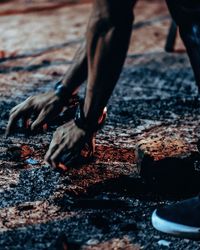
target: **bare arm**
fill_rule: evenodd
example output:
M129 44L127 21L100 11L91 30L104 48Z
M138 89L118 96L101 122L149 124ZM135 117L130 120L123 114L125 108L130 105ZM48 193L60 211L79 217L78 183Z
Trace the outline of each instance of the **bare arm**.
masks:
M112 0L96 0L94 6L93 13L90 19L87 34L88 75L89 75L86 95L85 99L84 112L89 127L91 124L96 123L108 101L116 84L122 69L125 59L132 29L133 16L132 7L132 1Z
M78 50L74 58L74 62L71 66L67 71L62 81L64 88L64 92L63 94L64 98L60 98L55 92L56 91L52 91L45 93L30 97L23 102L16 106L11 110L6 132L7 136L8 135L16 130L18 120L22 119L24 128L28 127L27 126L27 122L31 117L33 113L36 117L30 124L32 131L57 117L64 107L71 96L77 92L78 88L87 78L87 58L86 47L84 43Z
M76 156L78 156L82 148L87 140L94 131L102 112L108 101L116 84L122 69L125 59L132 29L133 15L132 9L134 0L95 0L94 5L87 32L87 50L88 72L88 79L84 107L84 128L79 126L76 122L72 121L58 128L54 135L49 149L45 158L48 163L57 168L62 155L65 154L65 164L68 164Z
M81 46L77 51L75 55L73 60L74 62L69 68L63 78L62 83L64 87L65 85L66 91L66 93L69 93L69 95L76 93L80 85L87 79L88 73L87 56L86 45L85 43L81 45Z

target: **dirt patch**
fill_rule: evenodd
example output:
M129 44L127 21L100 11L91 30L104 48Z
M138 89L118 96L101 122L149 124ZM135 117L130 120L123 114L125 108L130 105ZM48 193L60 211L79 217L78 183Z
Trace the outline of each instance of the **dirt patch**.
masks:
M196 99L197 90L187 56L183 54L167 54L162 51L170 19L164 17L169 13L161 1L141 1L136 10L138 14L134 28L136 50L133 50L133 39L130 48L125 67L108 106L108 119L106 125L97 136L97 151L93 161L81 167L75 165L64 175L45 165L43 159L56 127L62 123L55 123L44 133L35 134L17 133L7 138L3 137L10 109L27 97L42 92L49 91L57 80L62 76L72 61L73 53L82 39L90 5L77 5L71 8L62 8L37 14L4 16L0 17L1 21L1 50L5 52L0 61L1 70L0 87L0 174L0 248L9 249L85 249L167 249L157 244L161 240L167 240L170 244L170 249L199 249L199 243L190 240L178 239L156 232L152 227L150 220L152 211L158 206L171 203L187 196L193 195L199 191L192 178L188 177L185 187L194 187L185 189L179 189L175 195L169 191L168 178L165 183L165 193L160 193L160 184L153 185L140 177L139 170L136 164L135 149L142 136L150 136L154 133L165 136L166 128L173 128L175 132L181 128L181 137L189 138L188 142L194 144L199 134L200 102ZM139 39L146 34L150 34L155 28L159 35L153 35L148 39ZM199 164L198 159L195 163L195 169L197 176L199 172Z

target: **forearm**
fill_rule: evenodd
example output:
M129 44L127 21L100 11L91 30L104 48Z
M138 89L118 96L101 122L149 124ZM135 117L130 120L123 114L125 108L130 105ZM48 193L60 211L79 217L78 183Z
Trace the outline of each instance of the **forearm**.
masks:
M115 10L113 5L117 3L120 8L121 0L107 1L102 0L105 2L110 2L108 13L105 14L106 18L102 18L102 13L100 13L101 17L98 21L98 16L94 15L91 17L87 35L87 45L88 67L88 80L84 108L84 113L88 124L92 126L92 124L97 122L112 93L121 72L128 48L132 27L133 18L132 9L128 4L122 3L126 6L118 12L110 13L110 9ZM104 11L108 11L107 10L104 5ZM100 6L97 6L100 10Z
M85 42L77 51L74 57L73 62L73 63L69 68L63 78L62 83L62 84L65 88L66 94L67 92L70 97L73 94L75 94L80 86L87 78L88 73L87 58L86 47Z

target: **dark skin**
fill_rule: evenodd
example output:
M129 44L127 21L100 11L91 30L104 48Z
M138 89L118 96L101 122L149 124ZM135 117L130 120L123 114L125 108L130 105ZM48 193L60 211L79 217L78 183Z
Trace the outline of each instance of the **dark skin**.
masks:
M35 120L30 124L31 130L35 130L40 127L52 120L53 116L55 120L55 117L59 115L65 105L65 101L61 100L56 94L54 90L50 92L30 97L22 103L13 108L10 112L10 116L7 127L6 134L9 135L14 132L16 125L18 120L22 118L22 119L27 120L34 113L36 116ZM74 94L77 92L78 88L87 78L87 64L86 47L84 43L77 51L73 60L74 62L67 72L63 79L63 85L66 86L66 101Z
M137 0L94 0L92 12L90 17L86 35L86 45L79 49L75 57L75 62L68 71L64 77L63 84L66 88L66 100L70 98L72 94L76 92L81 84L87 79L87 86L84 104L84 113L86 126L89 130L84 130L77 127L74 121L71 121L58 128L54 134L48 151L45 157L46 162L57 168L61 156L65 155L68 162L77 157L85 143L91 137L92 129L99 119L105 106L106 106L115 86L120 74L125 60L131 34L132 30L133 14L132 10ZM25 121L33 112L37 114L37 118L31 125L31 129L34 130L46 123L50 121L52 117L59 114L64 106L64 102L53 92L29 98L21 104L12 109L7 129L7 134L12 133L18 120L22 117ZM194 46L197 40L190 39L193 31L192 26L194 22L187 20L187 26L183 25L182 19L177 14L181 11L178 5L174 5L174 0L167 0L172 15L179 26L183 40L186 46L196 78L198 87L200 78L200 56L199 49ZM112 65L112 67L107 66Z
M102 113L115 86L122 68L126 55L132 28L133 15L132 12L132 1L128 1L122 8L121 0L96 0L93 9L89 22L87 32L87 47L86 45L88 64L88 81L84 106L84 114L86 118L87 127L93 127L97 122ZM47 162L56 167L63 152L69 155L67 159L69 162L74 155L78 155L85 142L90 136L90 132L79 129L73 121L64 125L57 129L45 158ZM112 71L108 69L107 65L112 65ZM120 50L116 56L116 52L120 46ZM121 20L118 19L120 13L122 17ZM113 64L113 58L116 58L115 62Z
M92 14L89 21L87 32L87 38L86 49L79 50L76 62L69 70L64 78L63 83L66 87L69 94L66 99L70 97L77 89L87 78L87 88L84 106L84 113L88 127L96 124L115 86L122 68L126 55L132 29L133 15L132 13L133 1L129 0L124 4L121 0L96 0L93 7ZM53 115L58 114L62 110L63 104L53 92L45 94L32 97L16 107L12 110L7 129L7 134L12 133L17 121L21 118L27 119L33 112L38 113L38 118L31 124L31 129L34 130L50 120ZM58 128L55 133L48 151L44 159L53 166L56 167L58 164L60 156L64 153L73 156L78 154L86 141L91 136L91 132L85 131L77 127L73 121L72 121ZM108 70L107 65L113 64L112 71ZM121 16L120 20L117 18Z

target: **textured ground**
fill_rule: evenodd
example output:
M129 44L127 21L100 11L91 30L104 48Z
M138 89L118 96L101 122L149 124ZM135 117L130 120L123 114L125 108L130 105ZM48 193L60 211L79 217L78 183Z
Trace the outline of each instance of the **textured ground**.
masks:
M180 170L180 176L174 175L174 170L170 167L164 183L146 183L139 175L140 169L136 165L135 149L138 142L155 135L167 136L171 138L184 139L193 151L197 152L196 144L199 134L200 102L195 100L197 91L187 57L184 53L166 54L163 49L170 19L164 3L160 1L141 1L136 10L137 17L133 29L133 37L125 66L118 84L108 106L109 114L107 124L97 137L97 147L96 158L93 162L82 167L69 170L67 174L60 174L43 163L43 157L51 139L54 127L44 134L34 135L17 134L6 139L4 135L9 110L27 97L51 89L55 81L63 75L70 63L75 50L84 37L85 25L88 16L89 4L66 5L58 8L41 11L36 8L52 5L55 1L40 1L40 7L37 1L18 1L17 9L12 1L3 3L0 13L0 119L0 249L96 249L128 249L132 250L143 249L199 249L199 242L183 239L178 239L158 233L151 226L150 217L153 210L160 205L173 202L178 199L198 193L199 167L198 159L187 168L196 167L195 175L185 177ZM183 48L178 38L177 51ZM70 1L56 1L56 5L66 3ZM159 174L163 179L162 170Z

